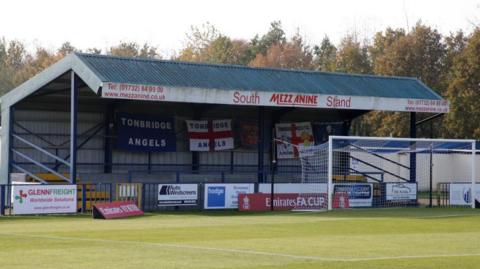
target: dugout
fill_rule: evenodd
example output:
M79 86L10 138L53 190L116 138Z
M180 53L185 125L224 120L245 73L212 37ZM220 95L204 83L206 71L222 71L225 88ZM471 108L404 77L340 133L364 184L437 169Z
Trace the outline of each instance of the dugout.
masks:
M448 102L415 78L378 76L246 67L119 57L75 53L66 57L16 88L1 98L2 135L0 184L9 183L11 173L24 173L39 181L45 181L44 174L50 174L66 182L125 182L129 181L174 182L220 182L268 182L270 170L272 131L277 123L300 122L335 123L342 127L339 136L348 134L351 120L370 111L398 111L411 114L411 136L415 137L415 112L440 114L448 112ZM173 119L175 127L175 151L165 152L119 149L119 116L123 114ZM256 127L254 146L244 147L236 142L233 149L220 151L190 152L186 120L231 119L235 142L244 128L239 122L244 122ZM299 163L294 159L279 160L276 169L277 179L281 181L298 181Z

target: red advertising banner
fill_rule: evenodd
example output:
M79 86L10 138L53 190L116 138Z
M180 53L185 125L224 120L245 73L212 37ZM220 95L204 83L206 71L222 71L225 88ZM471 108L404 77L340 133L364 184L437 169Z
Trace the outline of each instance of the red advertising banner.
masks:
M93 212L93 218L111 219L122 218L133 216L137 216L142 215L145 213L138 208L136 204L132 201L115 201L117 202L105 203L98 203L94 205Z
M274 204L274 210L279 210L306 209L320 209L327 208L328 202L326 194L310 193L299 194L297 193L280 193L274 195L273 206ZM239 194L238 198L239 200L239 211L269 211L271 206L271 195L268 193L255 193L253 194Z

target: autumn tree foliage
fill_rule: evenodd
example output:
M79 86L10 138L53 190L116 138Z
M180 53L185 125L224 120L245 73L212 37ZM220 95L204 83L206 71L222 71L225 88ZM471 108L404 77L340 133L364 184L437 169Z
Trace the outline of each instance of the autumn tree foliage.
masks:
M249 66L323 71L413 77L417 78L451 102L451 112L446 115L418 128L418 135L425 137L439 137L480 138L480 106L476 103L480 96L480 32L478 28L469 34L460 31L444 36L436 29L419 22L410 29L398 29L388 28L375 34L370 38L359 39L355 33L347 35L336 45L326 35L319 44L310 44L298 31L292 36L287 36L280 21L273 21L267 33L254 35L250 40L232 38L222 33L210 23L192 27L182 48L169 58L173 60L223 64L232 64ZM0 95L7 92L71 52L80 51L66 41L56 52L39 47L32 52L27 50L21 41L0 39ZM409 136L409 114L392 112L370 112L354 120L350 133L358 135L394 136ZM89 48L84 52L130 57L163 58L155 46L133 42L121 42L114 46L106 48ZM417 119L423 119L431 114L417 113Z
M445 97L451 102L451 109L450 113L446 114L444 121L446 127L444 131L444 135L449 137L464 138L480 138L480 105L477 103L480 98L480 29L476 29L469 37L464 47L454 58L450 72L452 77L448 82L448 86L445 93Z

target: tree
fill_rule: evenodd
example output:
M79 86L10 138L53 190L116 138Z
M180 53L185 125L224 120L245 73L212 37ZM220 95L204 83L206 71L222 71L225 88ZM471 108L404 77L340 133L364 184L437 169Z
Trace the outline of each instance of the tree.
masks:
M5 65L15 71L15 70L19 70L23 65L26 57L26 51L25 47L22 42L16 41L11 41L8 46L7 48L5 60Z
M273 21L270 25L269 31L260 38L256 35L250 42L252 59L259 54L266 55L268 49L273 46L277 44L284 44L287 40L285 33L282 27L281 21Z
M130 57L153 58L161 58L160 54L158 53L156 48L149 45L145 43L141 46L135 42L125 42L121 41L119 45L113 46L107 50L107 54L110 55L126 57Z
M186 34L187 40L185 48L181 50L179 54L175 59L183 61L204 62L208 57L205 56L207 48L213 41L221 37L221 35L218 30L214 26L207 22L199 27L197 26L191 26L191 32Z
M354 35L348 35L342 40L336 55L336 71L348 73L356 73L367 74L372 72L372 70L368 55L368 47L360 43Z
M442 41L442 35L436 30L419 23L408 33L401 29L393 30L389 28L384 32L380 32L375 35L373 44L369 49L372 60L374 73L382 75L417 77L440 94L442 94L447 84L446 80L447 68L445 64L446 50L446 46ZM368 133L369 135L388 136L409 136L409 117L408 113L391 112L374 112L366 115L360 119L362 125L368 125L373 133ZM436 133L430 134L430 126L421 126L418 130L418 136L440 136L440 121L434 121ZM417 120L427 116L417 112L418 116Z
M237 40L232 40L232 49L231 47L232 55L232 63L240 65L246 65L254 58L251 54L250 46L249 43L244 40L236 39Z
M2 95L8 91L8 90L12 89L14 85L12 80L13 72L8 64L8 55L7 50L8 52L8 46L6 41L4 38L0 39L0 95Z
M220 33L213 25L206 23L198 27L191 26L191 33L187 34L187 40L186 47L180 51L179 55L173 58L177 60L199 62L213 63L230 64L247 65L254 57L249 43L244 40L238 39L232 39Z
M313 65L312 63L313 57L310 47L306 45L303 41L302 37L298 33L292 37L290 41L282 43L276 43L269 47L265 55L260 53L256 55L255 59L250 63L250 66L259 67L274 67L278 68L301 69L312 69Z
M417 77L429 86L441 93L446 87L445 81L439 80L445 73L444 59L446 54L446 47L442 40L442 35L435 29L433 29L418 22L414 28L408 34L403 35L402 31L393 32L389 31L383 36L377 34L376 37L384 42L375 42L379 47L374 48L370 51L381 52L375 55L374 70L376 74L399 76Z
M100 55L102 52L102 50L98 48L89 48L85 51L90 54L95 54Z
M327 36L325 36L322 41L320 46L314 46L313 51L314 55L315 55L313 63L315 69L321 71L336 71L336 55L337 51L336 47L332 44Z
M7 44L6 40L2 38L0 42L0 94L2 95L9 91L15 87L24 80L20 79L18 74L23 67L26 61L27 57L27 53L24 45L19 41L11 41Z
M462 138L471 138L480 139L480 107L477 102L480 98L480 30L478 27L470 36L465 46L453 59L452 74L452 79L449 84L445 95L450 102L450 112L445 115L444 123L445 123L444 135L449 137Z
M454 60L461 54L467 45L468 39L462 31L459 31L451 34L445 38L446 49L446 53L444 61L445 68L446 70L444 80L448 82L453 79L453 74L452 69L454 64Z
M58 49L57 54L58 54L63 57L69 54L77 51L77 49L73 46L72 46L70 42L66 42L61 45L62 46Z
M376 73L380 73L381 66L385 64L383 56L386 54L385 50L390 49L399 39L405 37L406 33L404 29L393 29L389 27L383 32L378 32L374 35L373 44L368 48L370 55L372 61L373 69Z
M233 45L231 39L223 35L220 36L210 42L201 52L199 56L199 60L203 62L216 63L220 63L229 64L233 63Z

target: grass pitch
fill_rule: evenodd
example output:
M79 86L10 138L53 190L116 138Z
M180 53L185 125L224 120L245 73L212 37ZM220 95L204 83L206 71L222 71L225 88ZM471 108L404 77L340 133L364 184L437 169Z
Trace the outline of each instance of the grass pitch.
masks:
M480 211L467 209L378 209L374 210L349 210L324 213L265 213L249 214L233 212L218 212L154 214L136 218L117 220L94 220L87 216L0 217L0 268L90 268L94 269L115 268L325 268L480 268Z

